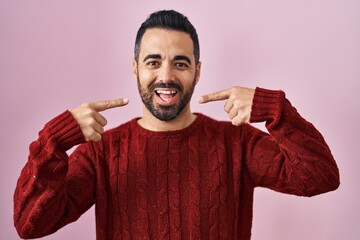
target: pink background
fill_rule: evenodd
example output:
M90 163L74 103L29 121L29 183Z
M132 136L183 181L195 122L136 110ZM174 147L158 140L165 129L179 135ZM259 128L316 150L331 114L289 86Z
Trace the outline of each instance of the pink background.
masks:
M0 0L0 105L1 109L0 140L1 156L0 239L18 239L12 220L13 207L12 198L17 178L26 161L30 142L37 138L37 133L48 120L65 110L77 106L83 102L124 97L130 98L130 104L125 108L110 110L104 113L109 122L108 129L141 114L141 106L136 86L131 74L132 49L136 31L143 20L154 10L175 9L186 14L198 29L201 44L202 76L194 95L194 100L201 95L236 85L251 87L259 86L272 89L283 89L297 110L321 131L330 146L339 166L341 174L341 187L336 191L309 199L280 194L266 189L256 189L254 206L253 239L300 240L337 240L341 239L360 240L360 148L358 139L360 118L360 0L338 0L288 1L284 0L232 1L168 1L163 0L143 1L34 0L30 1ZM75 223L69 225L46 239L95 239L94 211L93 207ZM227 119L222 102L200 105L193 101L192 109L218 119Z

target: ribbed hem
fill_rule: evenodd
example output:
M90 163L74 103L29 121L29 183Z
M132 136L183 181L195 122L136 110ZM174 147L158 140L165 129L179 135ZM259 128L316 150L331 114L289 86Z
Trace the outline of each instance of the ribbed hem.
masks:
M46 129L48 134L50 135L49 138L54 138L55 140L62 149L67 150L74 146L85 142L85 139L80 128L80 127L72 115L69 111L66 111L54 118L46 124Z
M283 107L285 98L285 93L280 90L270 90L257 87L255 91L251 113L250 122L273 122L277 123L280 119L283 111Z

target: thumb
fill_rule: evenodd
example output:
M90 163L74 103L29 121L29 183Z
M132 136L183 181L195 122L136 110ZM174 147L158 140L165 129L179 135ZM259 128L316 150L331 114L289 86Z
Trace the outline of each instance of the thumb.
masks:
M126 98L118 98L120 99L107 100L103 101L99 101L91 103L91 107L96 111L98 112L113 108L118 107L120 107L128 104L129 100Z

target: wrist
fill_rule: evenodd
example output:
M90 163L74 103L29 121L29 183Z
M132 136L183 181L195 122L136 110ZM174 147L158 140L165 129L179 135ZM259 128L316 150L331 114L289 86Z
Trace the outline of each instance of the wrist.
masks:
M251 111L250 122L277 121L280 119L283 110L283 106L285 97L285 93L280 90L270 90L257 87L255 91L252 107Z

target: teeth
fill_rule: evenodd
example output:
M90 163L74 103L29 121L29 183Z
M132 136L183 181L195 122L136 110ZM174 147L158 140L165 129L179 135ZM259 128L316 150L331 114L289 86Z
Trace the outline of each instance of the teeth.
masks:
M172 91L168 90L169 91L163 90L157 90L156 92L160 94L176 94L177 92L178 91L170 90Z

